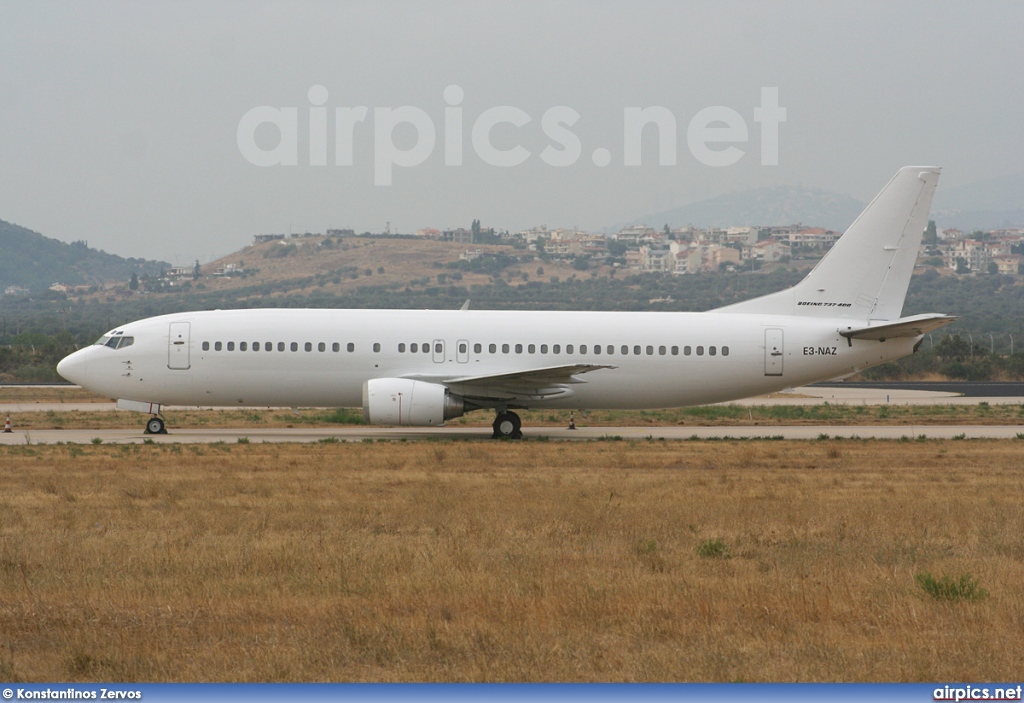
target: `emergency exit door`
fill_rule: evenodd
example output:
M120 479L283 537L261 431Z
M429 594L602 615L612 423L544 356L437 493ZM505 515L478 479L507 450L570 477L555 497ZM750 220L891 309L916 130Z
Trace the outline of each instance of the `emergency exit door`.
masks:
M168 354L168 369L186 370L190 368L190 322L172 322L169 327Z

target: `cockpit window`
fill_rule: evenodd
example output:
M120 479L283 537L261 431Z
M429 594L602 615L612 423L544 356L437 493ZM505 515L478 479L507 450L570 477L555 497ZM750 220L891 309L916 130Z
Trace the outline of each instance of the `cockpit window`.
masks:
M119 349L131 346L134 342L134 338L130 336L125 336L121 337L114 337L106 338L104 345L114 349ZM100 344L104 338L103 338L96 344Z
M107 345L111 338L109 335L104 335L97 340L94 345L102 346Z

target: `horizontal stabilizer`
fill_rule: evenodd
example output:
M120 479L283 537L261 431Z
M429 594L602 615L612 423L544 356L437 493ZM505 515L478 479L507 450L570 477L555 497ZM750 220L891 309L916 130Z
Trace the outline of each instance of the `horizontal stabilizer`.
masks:
M890 338L917 337L949 324L957 320L958 316L938 314L924 314L900 319L893 322L843 330L839 331L841 335L850 339L861 339L883 341Z

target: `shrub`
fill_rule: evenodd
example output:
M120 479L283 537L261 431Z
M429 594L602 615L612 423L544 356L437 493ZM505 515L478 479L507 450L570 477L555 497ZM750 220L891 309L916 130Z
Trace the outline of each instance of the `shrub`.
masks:
M697 555L704 558L715 558L724 559L731 558L731 552L724 542L719 538L703 541L697 548Z
M988 592L980 588L977 580L969 574L962 574L955 579L947 574L938 579L931 574L926 572L917 574L916 579L919 586L929 595L936 599L952 601L959 600L976 601L988 597Z

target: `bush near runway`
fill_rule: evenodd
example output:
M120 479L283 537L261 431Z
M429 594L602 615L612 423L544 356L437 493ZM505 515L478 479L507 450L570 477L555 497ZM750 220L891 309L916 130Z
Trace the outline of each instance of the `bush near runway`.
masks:
M456 442L0 447L5 489L0 501L0 679L11 681L252 681L281 680L436 681L578 681L1011 680L1020 675L1018 641L1024 622L1024 463L1016 441L825 441L594 442L581 444ZM971 589L928 591L931 583L968 584Z

